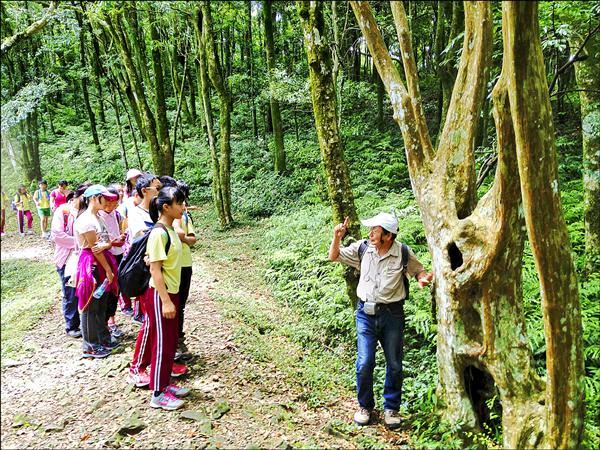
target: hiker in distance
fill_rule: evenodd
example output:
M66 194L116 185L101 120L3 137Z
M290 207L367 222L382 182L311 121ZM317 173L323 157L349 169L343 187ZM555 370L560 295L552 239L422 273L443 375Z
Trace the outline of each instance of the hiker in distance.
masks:
M356 314L357 342L356 382L359 408L354 417L354 422L361 426L368 425L375 405L373 389L373 375L377 342L381 343L386 358L386 375L384 387L384 423L390 429L399 428L401 421L398 413L400 406L403 377L402 368L404 321L403 303L408 297L409 277L415 276L421 288L429 285L433 278L433 273L427 273L410 248L404 244L395 241L398 231L398 221L392 214L380 213L374 217L360 222L370 228L369 239L355 242L346 247L340 248L340 243L346 232L349 218L335 226L333 238L329 251L329 259L355 268L360 270L360 278L357 290L358 301Z

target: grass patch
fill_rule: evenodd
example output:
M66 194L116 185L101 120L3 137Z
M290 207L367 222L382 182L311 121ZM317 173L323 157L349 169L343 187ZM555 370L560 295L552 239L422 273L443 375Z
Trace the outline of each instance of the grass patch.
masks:
M60 283L52 265L46 262L17 259L2 260L1 269L1 307L2 311L1 320L1 349L2 361L6 358L13 358L23 353L26 349L23 341L23 337L27 331L33 328L36 324L47 312L52 305L56 302L60 292Z

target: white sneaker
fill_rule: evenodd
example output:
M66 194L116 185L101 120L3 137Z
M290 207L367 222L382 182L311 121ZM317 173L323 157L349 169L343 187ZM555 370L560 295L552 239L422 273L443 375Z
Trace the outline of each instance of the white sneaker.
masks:
M25 233L19 233L20 236L23 237L25 236Z
M401 426L401 419L397 411L389 409L385 409L384 412L384 422L386 426L390 429L395 429Z
M190 390L184 387L174 384L170 384L166 389L167 392L169 392L175 396L180 397L184 397L190 394Z
M179 399L169 392L162 392L159 396L152 395L150 406L154 408L161 408L167 410L175 410L181 407L185 402Z
M33 233L33 232L30 228L27 232L27 234L32 235Z
M0 235L2 237L3 237L7 234L5 232L1 232Z
M361 407L354 415L354 421L357 425L362 426L368 425L370 421L371 417L372 410L367 409Z

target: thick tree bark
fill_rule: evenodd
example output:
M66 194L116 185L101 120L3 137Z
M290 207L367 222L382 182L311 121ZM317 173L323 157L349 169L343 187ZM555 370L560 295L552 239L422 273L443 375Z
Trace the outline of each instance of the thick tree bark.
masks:
M336 87L333 76L331 51L326 38L325 23L323 15L323 4L319 2L298 1L298 10L303 25L305 46L308 59L310 85L315 121L321 152L322 159L327 179L328 192L333 211L333 223L342 223L346 217L350 218L348 229L349 235L356 239L360 239L360 227L354 201L349 172L344 156L344 146L338 126ZM348 268L345 272L345 276L348 293L352 305L357 305L356 289L358 280L353 270Z
M539 6L533 2L504 2L503 7L503 32L505 44L505 56L508 60L510 106L514 122L521 187L526 224L540 282L546 346L547 385L546 390L546 412L547 430L543 446L554 448L577 448L581 442L583 430L584 368L581 318L577 279L567 230L562 211L558 180L554 127L541 46L537 11Z
M273 129L274 143L273 155L274 159L274 168L277 173L283 173L286 168L284 146L284 139L280 109L279 101L274 96L271 91L270 98L270 103L271 117ZM271 86L270 90L273 91L273 73L276 69L274 40L273 31L273 21L272 0L265 0L263 3L263 10L265 34L267 67L269 74L269 82Z
M577 433L583 423L581 397L583 382L579 311L569 246L558 198L552 141L551 118L547 89L539 87L544 75L536 17L526 10L533 4L525 2L506 3L504 14L504 32L513 49L505 51L503 70L494 90L494 113L498 138L498 162L494 185L477 204L469 195L473 165L473 148L491 48L491 14L489 2L465 3L465 36L459 71L438 150L433 154L424 120L406 17L401 2L392 3L408 88L403 83L384 44L367 2L350 2L386 88L403 135L412 185L421 213L432 258L435 279L434 294L437 304L439 393L445 417L465 430L479 431L485 423L490 425L490 412L486 403L497 391L502 410L503 448L576 448L581 440ZM535 248L543 295L546 330L548 386L535 374L522 309L521 272L523 241L523 207L530 240ZM541 192L551 213L544 219L533 214L532 192ZM539 240L545 226L551 239ZM556 352L560 345L564 349L562 357ZM536 170L525 170L529 161Z
M580 99L583 149L584 218L585 234L586 268L588 273L600 273L600 86L600 38L596 36L585 43L584 49L586 57L575 63L575 72ZM572 48L580 48L583 44L583 38L575 33L570 39Z

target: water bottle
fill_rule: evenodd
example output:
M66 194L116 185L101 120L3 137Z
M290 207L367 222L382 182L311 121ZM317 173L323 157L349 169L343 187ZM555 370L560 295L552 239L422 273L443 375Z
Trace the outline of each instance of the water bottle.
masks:
M93 294L93 297L97 299L101 298L104 293L105 293L106 289L108 286L109 283L107 278L106 277L102 284L98 287L96 289Z

